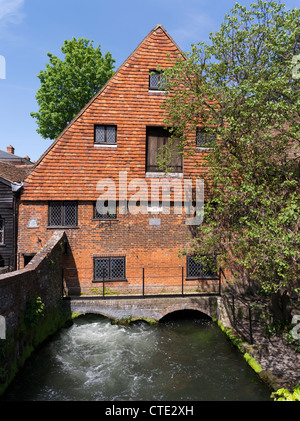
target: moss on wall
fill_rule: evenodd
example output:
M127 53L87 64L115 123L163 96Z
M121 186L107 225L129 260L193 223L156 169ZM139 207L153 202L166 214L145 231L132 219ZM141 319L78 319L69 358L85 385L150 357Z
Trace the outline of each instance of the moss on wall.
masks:
M65 311L60 307L50 307L45 310L44 306L39 297L36 297L36 299L28 303L24 311L20 313L19 328L13 333L8 331L6 340L0 340L0 395L3 394L19 370L30 356L47 338L55 333L58 329L62 327L73 317L69 311Z

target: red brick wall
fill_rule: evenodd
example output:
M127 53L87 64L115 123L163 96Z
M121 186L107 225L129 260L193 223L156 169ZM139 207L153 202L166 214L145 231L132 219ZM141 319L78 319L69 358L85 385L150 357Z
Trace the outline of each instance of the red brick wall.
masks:
M72 288L80 286L82 292L90 292L90 288L101 288L101 284L93 283L93 258L103 256L126 256L126 272L127 282L109 285L107 287L121 292L134 289L138 292L142 292L143 267L145 270L145 284L146 292L155 292L155 286L162 285L173 286L180 290L181 286L182 266L184 267L184 280L186 272L186 257L179 257L179 251L184 249L188 246L190 231L189 227L185 224L186 215L174 215L172 206L169 214L158 214L118 215L118 220L108 221L93 220L93 201L78 202L78 228L70 229L65 229L69 241L68 252L64 259L64 270L67 287ZM45 245L53 233L53 228L48 227L48 201L40 202L21 202L19 210L19 264L21 269L24 264L24 253L36 252ZM37 217L39 228L28 228L29 220ZM158 226L149 225L149 218L159 218L162 223ZM192 285L191 280L185 284Z

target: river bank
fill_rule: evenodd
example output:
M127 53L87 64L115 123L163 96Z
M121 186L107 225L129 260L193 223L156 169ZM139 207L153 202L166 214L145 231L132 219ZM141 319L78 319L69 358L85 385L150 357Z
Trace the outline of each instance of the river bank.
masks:
M243 340L243 338L233 329L224 328L220 325L221 329L225 332L233 344L238 347L253 370L270 386L272 390L276 391L283 388L288 390L292 393L295 387L299 387L300 383L300 354L296 349L296 345L287 344L284 333L267 338L263 331L262 327L256 329L255 336L255 344L251 345Z

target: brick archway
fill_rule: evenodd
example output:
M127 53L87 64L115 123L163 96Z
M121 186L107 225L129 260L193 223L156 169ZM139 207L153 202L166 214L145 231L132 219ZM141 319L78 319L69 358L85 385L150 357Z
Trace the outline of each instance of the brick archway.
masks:
M167 315L177 311L186 310L193 310L198 311L211 318L217 316L219 304L218 297L214 296L191 297L193 296L178 297L174 297L125 298L101 299L94 297L67 297L64 301L65 306L67 306L71 312L102 314L108 317L120 319L128 316L144 318L150 318L159 321Z

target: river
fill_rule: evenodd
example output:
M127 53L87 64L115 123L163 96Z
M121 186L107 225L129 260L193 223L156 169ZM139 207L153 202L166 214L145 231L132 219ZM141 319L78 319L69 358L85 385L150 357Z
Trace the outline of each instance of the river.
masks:
M146 323L132 324L128 326L114 325L105 317L94 315L86 315L75 320L73 326L62 329L41 347L27 362L7 391L0 400L5 401L265 401L270 400L270 391L247 364L240 353L230 342L221 330L212 321L195 318L176 319L167 321L156 326L151 326Z

